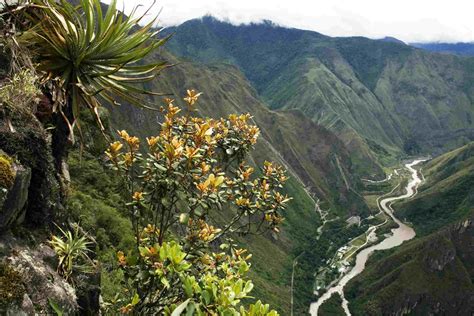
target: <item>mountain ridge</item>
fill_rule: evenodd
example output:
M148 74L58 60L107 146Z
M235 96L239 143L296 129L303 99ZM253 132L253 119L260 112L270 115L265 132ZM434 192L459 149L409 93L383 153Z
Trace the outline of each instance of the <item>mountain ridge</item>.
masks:
M297 108L317 122L329 128L347 143L362 139L366 149L374 142L383 147L389 154L387 159L405 153L405 143L411 143L411 134L420 139L418 146L423 152L437 154L463 144L458 141L465 136L464 143L474 138L474 126L471 120L465 118L473 113L471 100L473 95L472 61L468 59L430 53L405 45L360 37L340 38L331 38L315 32L254 24L242 26L236 26L210 18L204 18L186 22L172 29L174 35L169 44L169 48L175 55L208 64L222 62L238 66L255 87L257 91L272 108ZM336 125L331 117L340 119ZM370 159L361 152L359 156ZM310 81L317 76L318 82ZM437 134L436 140L431 134Z

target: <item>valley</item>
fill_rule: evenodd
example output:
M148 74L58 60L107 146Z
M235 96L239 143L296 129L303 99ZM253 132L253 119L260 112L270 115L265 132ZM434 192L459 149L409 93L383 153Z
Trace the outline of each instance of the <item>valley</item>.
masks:
M364 236L365 241L356 247L350 246L355 242L353 241L339 250L337 254L341 253L340 257L344 273L334 286L330 286L324 294L318 298L317 302L311 304L310 311L310 315L317 316L319 308L323 304L335 293L339 294L342 298L342 306L347 316L351 314L348 307L348 302L344 295L344 287L349 281L364 270L367 261L369 257L374 251L390 249L395 247L415 237L415 231L395 217L394 211L391 205L396 201L411 198L416 194L417 188L422 180L414 166L424 161L420 159L404 165L410 171L411 177L405 189L406 193L398 196L383 198L378 202L380 208L398 227L391 230L390 236L383 236L383 240L377 243L378 239L376 235L377 228L386 223L384 222L374 226L370 226ZM352 267L345 267L345 263L349 260L351 255L357 253L355 260L355 265ZM343 253L348 247L351 252L349 255ZM374 245L364 248L369 243ZM360 248L364 250L359 252Z

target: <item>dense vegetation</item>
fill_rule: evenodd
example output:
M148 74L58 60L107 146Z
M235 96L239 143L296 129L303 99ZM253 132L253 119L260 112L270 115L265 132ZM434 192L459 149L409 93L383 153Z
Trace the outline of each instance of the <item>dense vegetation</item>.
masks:
M341 305L342 301L341 297L337 294L333 294L321 307L319 311L319 315L324 316L328 315L327 316L331 315L334 316L338 316L345 315L345 313Z

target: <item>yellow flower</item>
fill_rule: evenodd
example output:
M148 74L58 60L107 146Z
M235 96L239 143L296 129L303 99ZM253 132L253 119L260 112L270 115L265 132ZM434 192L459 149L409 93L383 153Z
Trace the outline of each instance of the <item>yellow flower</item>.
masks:
M153 137L151 137L147 138L149 137L146 138L148 145L150 148L154 148L158 142L159 141L159 137L157 136Z
M123 131L117 131L120 137L126 141L129 137L129 135L127 131L125 130L121 130Z
M236 199L236 201L235 201L237 206L248 206L250 204L250 200L246 198L241 197L241 198Z
M163 101L169 106L174 104L172 103L176 100L169 98L164 98Z
M127 264L125 255L124 254L122 251L118 251L117 254L117 258L120 266L125 266Z
M242 173L243 180L247 181L252 173L254 172L254 168L250 167L248 168L244 171Z
M188 88L187 92L187 96L183 99L191 106L195 104L194 103L198 100L199 96L203 93L198 93L193 89L189 90Z
M198 184L196 184L196 186L202 193L206 193L210 190L212 191L216 191L219 186L224 182L225 178L224 176L220 176L216 177L214 174L210 174L208 178L203 182Z
M237 259L241 259L242 255L246 253L247 251L247 249L237 249L235 250L234 251L234 255ZM251 258L251 255L249 255L245 257L245 260L247 260Z
M194 148L186 146L186 152L185 154L186 158L190 159L190 160L194 158L198 158L199 157L198 152L199 154L199 148Z
M208 187L213 191L214 191L224 182L225 178L224 176L220 176L216 177L214 174L210 174L208 178L204 183L206 188Z
M199 238L204 241L209 241L213 239L214 239L215 235L221 231L221 229L216 228L213 226L208 224L201 220L200 223L200 231L198 235Z
M107 151L106 150L106 154L111 160L115 159L118 155L123 145L121 142L117 141L112 143L111 143Z
M134 192L132 198L134 199L132 200L139 201L143 198L143 192Z
M269 190L269 185L266 180L265 178L263 181L262 179L261 188L262 186L262 191L265 192Z
M178 137L174 137L171 141L170 143L165 143L165 154L169 161L171 163L174 159L180 157L183 152L183 145L184 141L179 139Z
M138 138L138 137L133 136L128 138L127 142L129 145L132 151L137 151L139 149L139 145L140 141Z
M196 129L195 136L195 140L198 144L199 143L203 140L204 140L209 143L213 140L211 136L214 130L211 125L210 122L205 122L207 123L201 124L196 123L195 126L195 131Z
M274 197L276 202L279 204L283 204L289 201L290 200L291 200L288 196L284 196L278 192L276 192Z
M170 118L174 117L175 115L181 111L182 110L172 104L171 102L169 105L168 103L168 110L167 117Z
M123 146L123 144L121 142L117 141L113 143L110 146L110 148L112 152L116 152L120 151L120 150Z
M210 169L210 166L208 165L204 162L202 162L201 165L201 171L203 175L207 173Z
M250 140L253 144L255 144L257 140L260 133L260 129L256 126L252 126L250 127L248 132Z
M119 136L125 141L127 142L129 146L132 151L137 151L139 147L140 139L139 141L138 137L132 136L129 135L127 131L123 130L122 131L118 131Z
M124 162L127 167L129 167L133 164L134 160L134 159L131 153L126 153L123 157Z

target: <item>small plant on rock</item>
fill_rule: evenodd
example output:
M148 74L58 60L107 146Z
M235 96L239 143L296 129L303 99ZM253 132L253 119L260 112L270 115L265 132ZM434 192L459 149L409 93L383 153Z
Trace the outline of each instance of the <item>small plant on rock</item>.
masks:
M90 251L89 247L93 244L86 236L80 234L78 225L74 225L73 231L67 231L58 227L62 235L62 236L53 235L49 243L57 254L59 259L57 270L66 280L69 280L74 272L85 272L89 271L92 263L92 260L87 256Z

